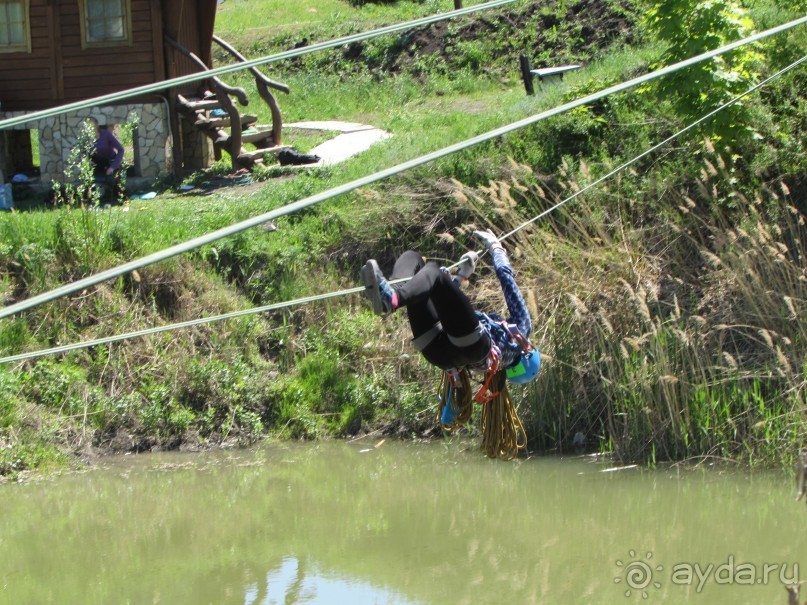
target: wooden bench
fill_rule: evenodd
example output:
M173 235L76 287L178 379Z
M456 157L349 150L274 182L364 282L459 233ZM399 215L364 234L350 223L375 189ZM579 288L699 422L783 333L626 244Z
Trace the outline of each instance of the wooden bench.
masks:
M544 78L551 80L557 77L561 80L566 72L572 71L580 69L581 65L565 65L567 66L562 66L547 68L543 68L530 70L530 73L536 75L538 78L543 84Z
M569 65L536 69L531 68L529 60L525 55L520 55L520 63L522 76L527 94L531 96L535 94L533 83L533 79L536 75L541 84L562 80L564 74L581 68L581 65Z

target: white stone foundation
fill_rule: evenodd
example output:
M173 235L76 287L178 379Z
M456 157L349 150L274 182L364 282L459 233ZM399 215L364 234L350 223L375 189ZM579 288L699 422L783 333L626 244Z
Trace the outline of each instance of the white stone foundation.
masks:
M164 103L149 103L112 106L81 110L16 126L13 130L39 130L40 173L42 182L63 180L67 162L72 149L76 142L83 119L94 116L102 126L111 126L125 123L132 112L139 116L139 123L134 134L134 176L156 177L168 174L172 171L170 147L171 143L168 111ZM0 163L4 164L0 169L13 167L15 149L6 149L5 137L0 137ZM23 115L27 112L0 112L0 120Z

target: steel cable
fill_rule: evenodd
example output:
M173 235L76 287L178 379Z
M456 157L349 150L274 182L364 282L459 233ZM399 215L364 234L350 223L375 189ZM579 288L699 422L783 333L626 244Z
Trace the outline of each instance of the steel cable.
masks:
M133 338L246 316L343 296L363 292L364 287L355 287L328 293L311 296L235 312L166 325L118 335L30 352L0 358L0 365L54 354L63 353L99 345L112 343ZM501 240L506 239L599 184L635 163L696 126L777 78L807 61L807 54L805 56L767 78L736 97L683 128L666 139L596 180L582 189L502 236ZM405 279L391 283L402 283Z
M143 267L201 247L272 220L323 202L354 190L502 136L554 116L661 77L697 63L713 58L734 49L807 22L807 16L802 18L719 48L632 79L493 130L402 163L286 205L279 208L129 262L0 309L0 319L57 299Z

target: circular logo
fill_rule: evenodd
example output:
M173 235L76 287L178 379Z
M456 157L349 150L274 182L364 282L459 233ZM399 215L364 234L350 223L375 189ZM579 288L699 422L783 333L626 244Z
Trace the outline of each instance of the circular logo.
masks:
M654 572L659 572L663 570L663 565L658 565L654 567L649 563L653 556L653 552L647 552L645 556L645 560L637 559L635 550L630 550L628 554L631 560L626 563L621 560L616 561L617 567L621 568L621 573L614 578L614 582L618 584L624 582L627 587L625 594L626 597L631 597L634 591L641 595L643 599L648 597L648 588L652 587L658 589L662 587L660 581L654 581Z

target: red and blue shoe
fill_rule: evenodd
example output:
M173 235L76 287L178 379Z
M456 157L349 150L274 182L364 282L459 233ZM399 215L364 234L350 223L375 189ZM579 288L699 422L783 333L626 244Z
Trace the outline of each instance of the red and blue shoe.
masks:
M374 313L380 315L391 313L394 309L393 300L395 296L395 292L386 280L377 263L374 259L371 259L362 267L360 275L362 285L366 288L365 293L371 301Z

